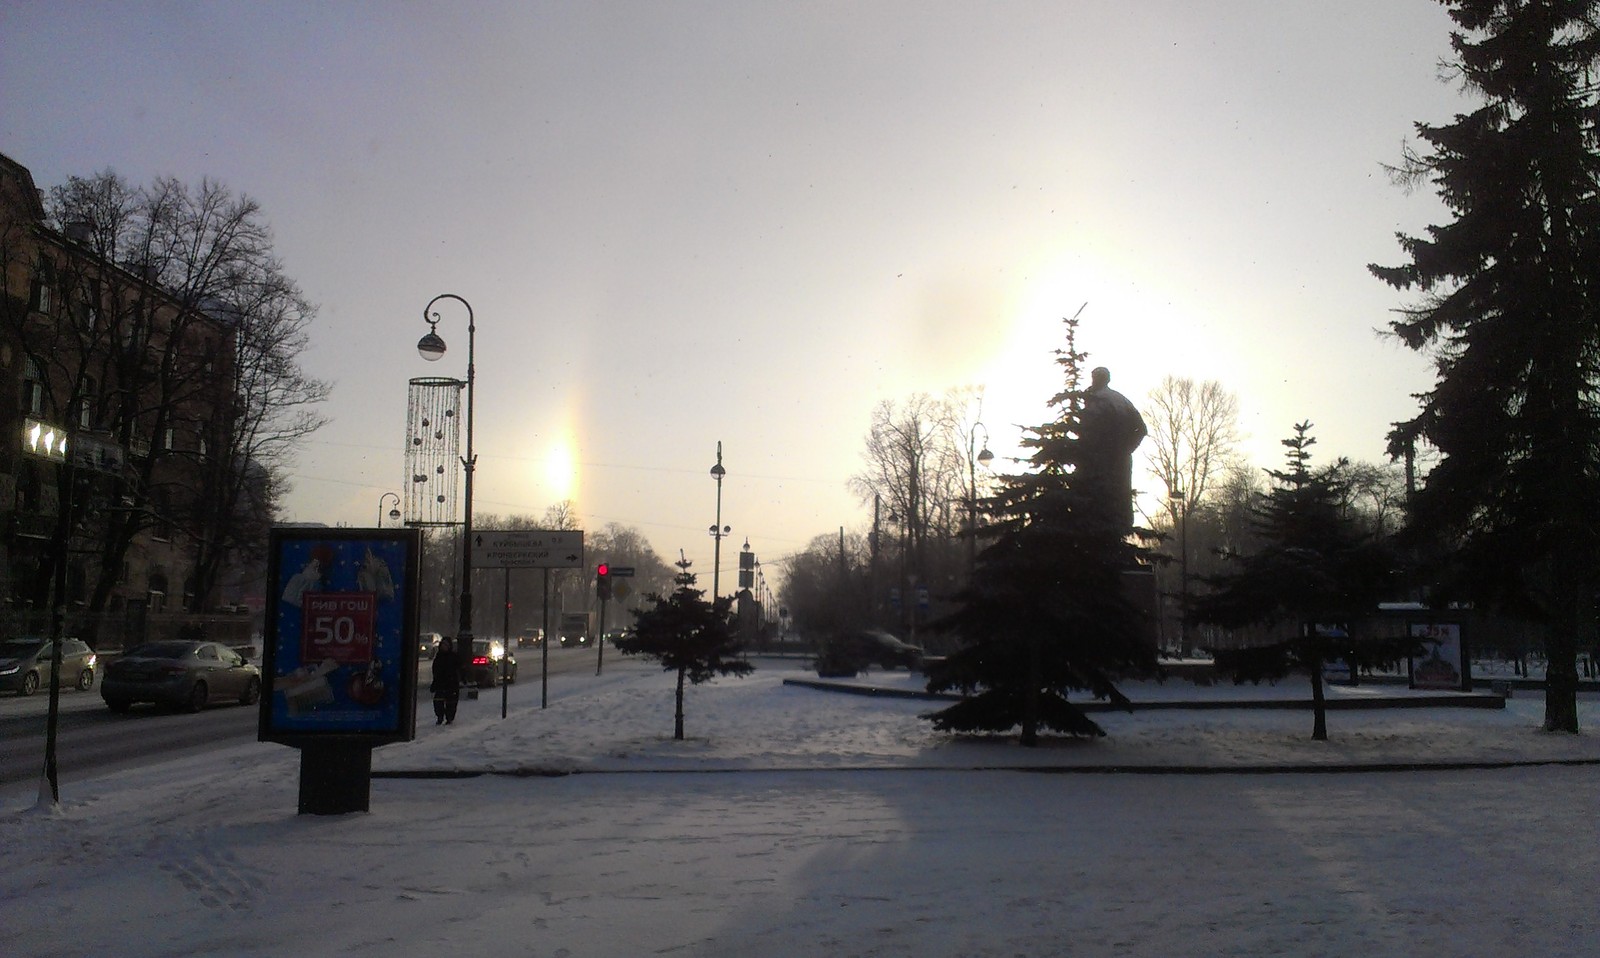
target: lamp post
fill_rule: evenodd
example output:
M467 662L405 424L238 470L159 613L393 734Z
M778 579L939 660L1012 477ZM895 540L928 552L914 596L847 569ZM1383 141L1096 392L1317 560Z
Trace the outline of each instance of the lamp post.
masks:
M713 604L719 595L720 548L721 539L731 531L731 527L722 525L721 517L722 483L726 471L722 464L722 443L718 440L716 462L709 472L716 482L716 522L708 529L714 540L714 551L712 597Z
M456 648L464 674L470 663L472 654L472 596L471 592L473 479L475 468L473 441L475 319L470 303L458 295L446 293L434 297L423 309L423 316L430 329L418 342L417 348L423 359L432 362L442 358L446 350L446 344L436 331L441 317L432 308L442 299L454 300L466 308L468 328L466 399L466 453L462 460L464 468L464 502L461 579L459 598L459 626Z
M976 422L969 436L968 452L969 474L969 588L976 564L976 536L977 532L976 511L977 506L976 473L976 466L981 463L987 467L994 457L992 452L987 448L988 435L986 427L980 422ZM977 430L982 430L984 434L982 449L974 455Z
M382 529L385 513L383 507L384 503L392 497L395 505L389 509L387 513L388 518L397 525L401 516L399 509L400 497L397 493L391 492L381 494L378 515L378 528Z
M1178 524L1180 559L1180 651L1180 655L1187 656L1190 651L1190 642L1188 604L1188 595L1189 589L1188 568L1187 532L1189 505L1185 491L1178 485L1169 486L1169 509L1173 510Z

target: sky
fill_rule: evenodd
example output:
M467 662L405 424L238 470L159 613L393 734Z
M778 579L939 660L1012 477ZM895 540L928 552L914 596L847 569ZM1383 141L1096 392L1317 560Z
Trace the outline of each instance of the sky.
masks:
M802 661L758 660L755 674L688 689L685 741L671 740L673 678L648 662L613 659L601 677L582 670L552 676L549 708L540 710L538 682L518 682L505 720L496 694L465 703L454 726L422 725L415 740L374 750L377 774L499 772L471 777L375 777L367 813L297 816L298 752L257 742L94 777L75 776L63 738L60 805L40 804L26 786L0 790L0 844L23 850L0 869L0 951L37 958L114 954L124 958L468 954L490 958L672 954L695 956L835 956L1368 955L1389 958L1576 958L1600 952L1592 889L1600 858L1596 737L1539 733L1542 697L1520 691L1501 709L1430 707L1330 712L1328 742L1311 742L1307 711L1252 709L1106 712L1107 738L1034 748L940 735L920 715L930 703L784 686L784 678L811 676ZM1134 700L1308 698L1309 685L1195 687L1177 681L1124 686ZM1337 765L1471 762L1576 763L1394 772L1332 771ZM1417 693L1366 686L1330 690L1336 700ZM900 671L867 677L884 688L915 689L923 680ZM1321 766L1320 774L1241 773L1256 766ZM1201 765L1209 775L1112 773ZM66 693L66 708L101 708L94 693ZM207 721L207 716L128 716L118 722ZM1586 729L1600 713L1588 694L1579 706ZM38 705L8 697L4 710Z
M1405 191L1388 176L1419 121L1444 122L1469 103L1440 74L1451 22L1433 0L1150 2L593 3L7 2L0 4L0 151L30 169L41 188L110 168L141 184L161 175L215 179L260 202L285 268L319 309L304 366L333 384L328 424L298 451L283 519L369 527L404 480L406 382L415 376L466 376L466 310L440 303L447 356L433 365L417 357L425 304L442 292L465 298L475 319L475 514L532 515L571 499L586 531L614 522L639 528L666 560L683 550L700 574L710 573L718 490L709 472L723 443L722 523L771 570L818 535L868 528L872 510L850 491L874 405L963 388L982 390L981 420L1004 471L1024 428L1049 420L1065 317L1082 310L1078 345L1140 406L1165 375L1217 380L1239 397L1245 456L1275 469L1295 422L1312 421L1318 456L1381 461L1390 424L1412 416L1432 366L1379 332L1408 298L1370 277L1366 264L1401 262L1395 232L1419 232L1446 215L1430 191ZM1159 488L1141 465L1135 486Z

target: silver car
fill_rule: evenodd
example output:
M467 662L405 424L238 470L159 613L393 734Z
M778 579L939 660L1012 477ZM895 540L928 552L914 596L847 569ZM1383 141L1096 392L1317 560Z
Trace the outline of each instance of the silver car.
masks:
M18 637L0 641L0 690L11 690L25 697L48 685L51 674L53 650L51 639L43 637ZM88 690L93 686L97 656L87 644L77 638L62 638L62 669L61 687Z
M197 713L213 702L233 701L249 706L259 700L261 689L260 670L230 648L214 642L173 640L153 642L129 650L105 667L101 685L101 695L110 709L121 713L137 702L155 702Z

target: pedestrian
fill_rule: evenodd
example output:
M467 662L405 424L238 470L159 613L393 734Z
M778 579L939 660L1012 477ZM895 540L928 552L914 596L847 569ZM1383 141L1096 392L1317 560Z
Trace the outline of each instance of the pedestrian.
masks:
M440 640L438 649L432 661L432 679L429 690L433 693L433 704L437 724L453 723L456 716L460 691L460 664L453 647L453 640L448 636Z

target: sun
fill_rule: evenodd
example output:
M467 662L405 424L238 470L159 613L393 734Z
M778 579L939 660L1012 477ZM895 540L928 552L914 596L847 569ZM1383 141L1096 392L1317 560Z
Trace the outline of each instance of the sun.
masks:
M575 453L575 444L570 427L564 426L551 440L541 464L542 471L541 482L551 502L562 502L573 498L579 483L579 469Z

